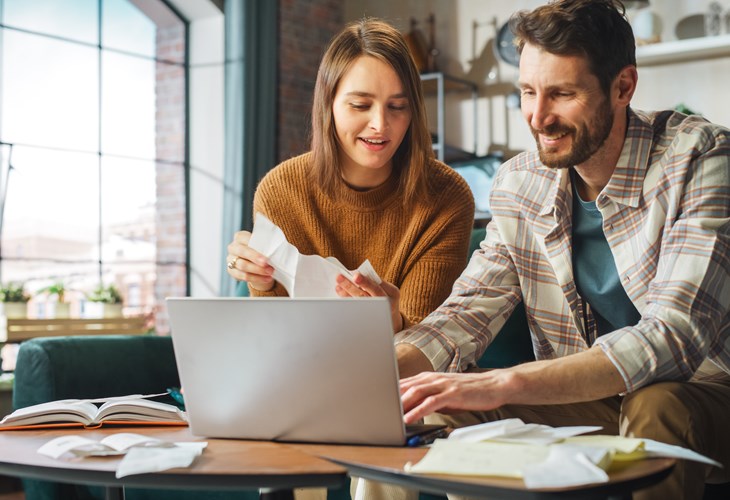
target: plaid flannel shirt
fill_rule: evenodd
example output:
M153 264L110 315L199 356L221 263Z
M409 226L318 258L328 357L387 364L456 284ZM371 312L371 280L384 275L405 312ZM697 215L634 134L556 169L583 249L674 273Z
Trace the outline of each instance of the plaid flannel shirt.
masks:
M730 131L697 118L671 112L645 113L628 109L628 126L624 146L612 177L595 201L603 217L603 228L623 286L642 317L638 323L598 337L590 309L577 292L572 269L571 243L572 227L572 191L568 169L554 170L541 165L537 152L524 153L505 163L499 170L491 194L492 219L486 237L455 284L449 299L420 323L398 334L395 342L412 344L422 350L437 371L461 371L476 363L520 300L524 302L536 359L552 359L583 351L598 343L623 377L628 393L657 380L688 380L706 358L729 374L730 370Z

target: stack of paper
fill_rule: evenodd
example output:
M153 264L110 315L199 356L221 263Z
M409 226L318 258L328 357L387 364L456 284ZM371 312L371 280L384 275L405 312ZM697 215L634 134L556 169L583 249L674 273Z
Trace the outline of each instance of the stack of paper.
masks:
M448 439L436 441L419 463L406 465L406 470L413 473L425 473L522 478L528 488L553 488L574 486L608 481L607 470L614 461L634 460L652 456L660 456L691 460L721 467L718 462L686 449L650 440L598 435L584 436L579 435L596 431L601 427L565 427L557 428L536 424L526 424L519 419L508 419L455 430Z

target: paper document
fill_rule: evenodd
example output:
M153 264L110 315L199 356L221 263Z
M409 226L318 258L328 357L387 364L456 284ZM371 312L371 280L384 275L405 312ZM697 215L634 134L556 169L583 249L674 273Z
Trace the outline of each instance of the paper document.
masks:
M528 488L557 488L604 482L608 481L607 471L613 462L637 460L653 456L691 460L722 467L719 463L691 450L646 439L601 435L580 436L579 434L596 431L601 427L567 427L553 428L545 425L525 424L521 419L508 419L454 430L448 439L436 441L420 462L406 465L406 471L414 473L512 477L522 478Z
M268 258L270 264L274 269L274 279L283 285L291 298L316 297L320 298L333 297L339 297L335 291L337 276L341 274L352 281L354 272L358 272L378 284L382 281L368 260L362 263L358 269L353 271L347 269L334 257L325 258L317 255L302 255L295 246L288 242L282 230L262 214L257 212L252 234L249 242L249 246Z
M494 441L529 444L549 444L561 441L566 438L600 430L600 426L575 426L554 428L546 425L538 424L527 424L518 418L512 418L456 429L450 434L449 439L470 442L477 442L489 440Z
M406 471L416 473L426 473L483 476L494 476L519 478L523 477L522 468L526 465L539 463L545 461L549 453L548 446L487 442L463 442L446 439L438 439L431 446L428 452L417 464L406 464Z

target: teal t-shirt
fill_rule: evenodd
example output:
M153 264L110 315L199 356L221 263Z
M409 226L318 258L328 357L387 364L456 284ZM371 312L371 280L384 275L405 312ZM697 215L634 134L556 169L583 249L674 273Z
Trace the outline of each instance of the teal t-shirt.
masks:
M596 322L599 336L620 328L638 323L641 316L622 287L614 259L602 228L602 216L595 203L582 200L573 186L574 201L573 206L573 270L578 293L591 306Z

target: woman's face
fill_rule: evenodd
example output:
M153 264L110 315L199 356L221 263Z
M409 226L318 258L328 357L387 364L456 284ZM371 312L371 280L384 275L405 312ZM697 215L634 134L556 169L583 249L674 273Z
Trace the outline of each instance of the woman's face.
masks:
M392 170L392 158L404 138L411 121L411 109L401 81L391 66L371 56L360 56L352 65L339 82L333 103L333 114L339 149L339 158L343 180L354 187L368 188L380 185L389 177Z

